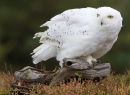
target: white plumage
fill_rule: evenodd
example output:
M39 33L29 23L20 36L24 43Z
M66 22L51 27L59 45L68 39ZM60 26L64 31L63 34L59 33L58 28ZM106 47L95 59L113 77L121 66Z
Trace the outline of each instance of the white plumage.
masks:
M34 48L32 59L33 57L33 63L36 64L41 61L44 61L50 59L48 58L56 57L57 60L60 61L60 66L62 66L62 59L65 58L80 58L78 57L85 59L88 63L92 64L92 61L96 61L96 59L101 57L105 54L110 50L117 39L120 29L121 31L122 23L122 18L120 12L112 8L108 7L104 7L96 8L98 9L87 7L89 8L71 9L66 11L58 15L54 16L51 20L40 26L41 27L48 26L48 29L44 32L36 33L34 37L35 38L40 37L40 41L41 45L35 49Z

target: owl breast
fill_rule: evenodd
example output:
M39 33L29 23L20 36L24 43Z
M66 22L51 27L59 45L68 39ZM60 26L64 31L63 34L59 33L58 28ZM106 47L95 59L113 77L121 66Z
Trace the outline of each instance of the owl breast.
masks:
M115 42L116 42L117 38L116 36L115 38L111 39L113 38L109 38L104 42L106 43L102 44L101 48L96 51L95 52L91 54L94 58L100 58L101 57L109 51L112 47Z

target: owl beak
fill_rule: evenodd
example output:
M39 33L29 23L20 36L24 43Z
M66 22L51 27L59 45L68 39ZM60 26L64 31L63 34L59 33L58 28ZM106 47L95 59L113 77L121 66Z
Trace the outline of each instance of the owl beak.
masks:
M101 25L103 25L103 21L101 21Z

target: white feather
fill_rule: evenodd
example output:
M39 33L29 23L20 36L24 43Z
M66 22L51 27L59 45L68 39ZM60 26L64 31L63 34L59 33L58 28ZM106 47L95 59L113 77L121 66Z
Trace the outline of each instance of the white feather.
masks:
M55 46L51 46L47 44L42 44L41 46L35 49L33 53L36 53L32 56L33 60L33 63L36 64L39 62L48 60L49 58L56 57L57 51L56 52L56 47Z
M36 38L40 37L45 33L43 32L38 32L40 33L36 33L33 38L33 39Z

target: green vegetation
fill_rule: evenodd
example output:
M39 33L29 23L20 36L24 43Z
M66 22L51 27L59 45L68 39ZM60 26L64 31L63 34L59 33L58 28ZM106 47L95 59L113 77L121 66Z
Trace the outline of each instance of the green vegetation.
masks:
M101 79L101 81L97 83L93 83L91 80L87 80L82 83L82 84L79 82L77 82L74 80L69 83L65 84L61 84L61 86L57 86L50 88L49 86L45 85L39 85L41 84L37 85L37 87L38 95L130 95L130 71L127 72L129 73L122 75L114 75L116 76L111 75L104 79ZM4 93L7 93L8 94L10 90L9 83L13 80L13 76L9 73L8 74L2 73L0 75L0 95ZM31 93L34 93L34 90L32 89Z
M37 39L33 40L33 36L36 32L40 32L45 30L47 28L39 28L39 26L47 21L52 17L68 9L76 8L89 7L94 7L96 8L102 6L109 6L114 8L121 12L122 15L124 20L123 21L123 25L124 25L119 35L119 37L117 41L111 51L101 58L102 63L103 62L110 62L112 65L112 69L118 73L123 73L126 69L130 69L130 64L129 66L130 60L129 61L130 53L130 43L129 45L130 39L130 26L129 28L130 22L130 12L129 14L130 6L130 0L56 0L58 1L52 0L37 0L39 1L33 0L35 1L29 0L15 0L11 1L7 0L1 0L0 5L0 71L4 71L4 63L6 62L8 66L12 66L14 71L28 65L33 65L32 60L30 54L34 48L38 46L39 45L38 40L40 39ZM46 63L46 67L50 70L54 69L55 65L58 65L58 62L55 61L55 59L53 59L43 63Z

